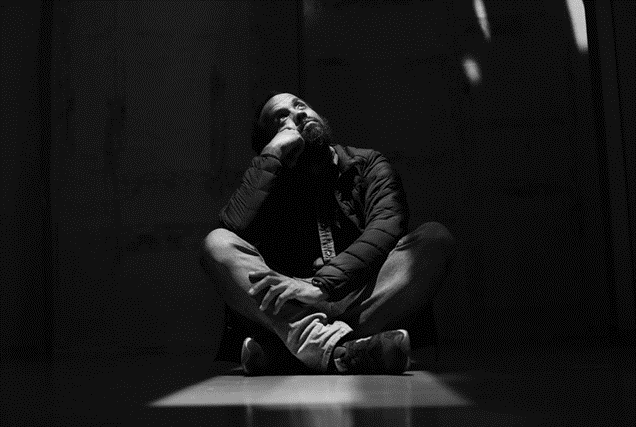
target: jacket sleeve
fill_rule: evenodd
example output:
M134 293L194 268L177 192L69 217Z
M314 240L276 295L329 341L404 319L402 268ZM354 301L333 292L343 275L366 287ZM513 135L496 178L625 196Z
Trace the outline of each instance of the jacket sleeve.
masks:
M251 164L244 174L241 184L232 195L226 205L221 209L219 217L220 221L220 226L234 232L242 238L257 246L258 238L256 231L263 228L263 223L267 217L267 198L275 187L278 176L283 167L279 159L274 156L259 156L253 158Z
M363 234L345 250L316 272L313 283L323 289L328 295L328 301L338 301L353 291L367 284L369 280L374 280L390 252L407 230L408 216L408 206L400 177L384 156L374 150L363 172L363 185L360 190L363 201L365 223Z

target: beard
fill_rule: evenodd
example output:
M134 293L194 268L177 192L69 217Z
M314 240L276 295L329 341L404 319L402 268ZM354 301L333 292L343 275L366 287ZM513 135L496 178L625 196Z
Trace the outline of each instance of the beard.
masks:
M333 166L333 157L329 146L334 145L331 129L326 119L322 118L322 123L318 122L308 123L302 130L301 135L305 141L305 147L298 159L297 164L297 170L302 174L314 178L318 177L326 173L329 168Z
M305 142L305 147L299 159L300 161L302 158L313 162L322 160L326 156L331 157L329 146L333 144L332 132L327 120L323 118L322 122L311 122L306 124L302 130L301 135Z
M331 129L326 119L322 118L322 123L316 121L308 123L302 130L301 135L305 141L307 145L312 146L317 146L328 145L332 144L332 134Z

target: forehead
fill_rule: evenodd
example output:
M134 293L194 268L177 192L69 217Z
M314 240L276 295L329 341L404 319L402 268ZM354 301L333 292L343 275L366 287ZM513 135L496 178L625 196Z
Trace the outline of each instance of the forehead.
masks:
M267 101L262 110L260 116L260 120L262 120L266 117L269 116L278 109L291 107L295 101L299 100L299 98L292 94L288 93L283 93L274 96Z

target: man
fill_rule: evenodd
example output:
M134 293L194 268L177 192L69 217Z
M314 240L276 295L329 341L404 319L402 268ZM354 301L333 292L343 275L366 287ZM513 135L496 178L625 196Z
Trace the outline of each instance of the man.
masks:
M272 92L258 108L253 130L252 147L256 154L240 185L220 214L220 227L209 234L202 243L201 262L206 273L228 305L241 315L273 333L284 346L282 353L274 344L264 345L249 337L243 343L241 359L245 374L282 373L290 358L301 362L311 373L367 374L402 373L409 368L410 338L405 326L420 309L430 302L439 289L455 256L454 238L440 223L428 222L407 235L408 209L400 178L386 159L377 151L336 144L326 119L313 110L309 104L290 93Z

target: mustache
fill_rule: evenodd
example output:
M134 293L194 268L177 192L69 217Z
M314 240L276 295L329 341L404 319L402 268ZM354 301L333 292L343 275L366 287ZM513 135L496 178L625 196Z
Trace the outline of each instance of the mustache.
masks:
M322 124L317 120L313 119L308 119L303 122L302 123L300 127L299 132L303 131L305 129L306 125L313 122L318 124Z

